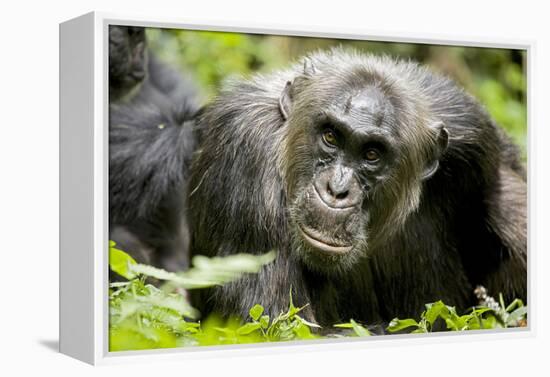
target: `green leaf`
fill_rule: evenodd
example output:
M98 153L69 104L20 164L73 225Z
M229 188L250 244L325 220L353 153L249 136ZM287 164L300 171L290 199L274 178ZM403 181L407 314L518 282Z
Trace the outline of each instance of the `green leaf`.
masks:
M371 336L371 333L365 328L357 323L352 319L351 318L350 322L356 335L360 337L364 337Z
M199 312L189 304L189 302L182 295L178 294L170 294L168 295L163 292L159 290L156 290L155 293L140 299L149 304L168 309L172 310L178 313L179 315L194 319L199 317Z
M214 327L215 330L223 333L229 336L234 336L235 332L235 330L229 328L219 327Z
M109 284L109 287L112 288L119 288L128 286L128 285L132 283L128 281L124 281L126 282L113 282Z
M313 334L311 332L310 328L306 325L302 323L298 322L296 322L296 324L292 330L296 336L300 339L309 339L314 338Z
M309 327L317 328L321 328L321 326L315 323L310 322L301 317L297 315L295 315L293 316L304 324Z
M291 286L289 293L289 308L287 314L288 318L290 318L299 312L301 309L294 306L293 301L292 292L292 288Z
M109 350L112 351L135 350L142 350L158 348L172 348L176 346L176 337L167 330L160 328L140 328L133 325L126 324L123 326L109 329Z
M516 299L512 301L512 302L505 310L508 312L512 312L513 310L517 308L524 307L523 301L520 299Z
M178 286L187 289L193 289L210 287L218 284L212 281L189 278L187 278L181 274L166 271L162 269L147 265L139 264L134 264L129 267L133 273L137 275L143 275L154 278L160 280L169 281L174 283Z
M258 304L256 304L250 309L249 313L251 318L256 321L259 319L262 314L264 310L264 307Z
M140 272L146 275L169 281L169 284L187 289L206 288L231 282L236 280L246 273L258 273L264 265L270 263L275 259L276 253L272 251L263 255L258 255L240 254L223 257L208 258L203 256L195 256L193 259L193 267L187 271L176 274L157 269L140 267Z
M455 313L451 313L451 315L445 319L448 329L455 331L462 331L466 329L468 320L471 317L468 315L460 316L460 317Z
M401 320L397 318L394 318L390 323L387 328L388 331L393 332L401 331L410 327L420 327L419 323L417 322L413 319L407 319Z
M440 317L444 319L449 315L449 311L446 305L442 301L438 301L434 303L425 305L427 309L424 315L425 319L430 325L430 327L434 325L435 321Z
M258 322L254 322L256 323L247 323L237 329L237 331L236 331L238 335L247 335L261 328L261 324Z
M276 255L274 251L262 255L256 256L257 255L240 254L224 257L209 258L202 256L197 256L193 258L194 267L184 272L178 273L169 272L159 268L141 264L135 264L131 266L132 271L136 274L148 276L160 280L167 281L174 286L190 289L205 288L223 284L239 279L245 273L257 273L264 265L273 261Z
M489 329L500 328L502 327L496 317L492 315L488 316L488 317L481 320L483 329Z
M505 304L504 303L504 299L502 293L499 293L499 299L500 307L502 308L506 308Z
M419 333L424 333L428 332L424 329L420 327L411 332L412 334Z
M340 328L348 329L352 329L353 328L353 324L349 323L339 323L341 324L337 324L333 325L333 327Z
M129 267L137 263L130 255L119 249L115 248L115 241L109 241L109 265L112 271L125 278L130 280L136 277L136 274Z
M199 270L222 271L228 272L249 273L257 273L265 265L270 263L275 260L276 254L273 250L267 253L262 255L239 254L223 257L208 258L200 255L193 257L192 263L195 268Z
M489 312L493 312L494 314L494 310L490 308L486 307L476 307L472 312L472 314L474 314L478 316Z
M260 321L259 321L263 329L265 329L269 327L269 321L270 317L268 315L264 315L260 317Z
M522 306L513 311L508 318L507 324L512 325L516 325L517 321L521 320L522 319L526 316L528 311L526 306Z

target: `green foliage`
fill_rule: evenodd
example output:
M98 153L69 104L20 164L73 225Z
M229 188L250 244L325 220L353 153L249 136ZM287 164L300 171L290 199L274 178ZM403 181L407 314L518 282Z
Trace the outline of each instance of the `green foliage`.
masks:
M139 264L123 251L115 247L115 242L110 242L110 268L130 281L110 283L110 323L109 338L111 351L163 348L204 345L237 344L257 342L286 341L300 339L313 339L317 337L310 329L320 326L309 322L299 315L304 307L295 307L290 295L288 310L273 318L264 313L264 308L260 305L254 305L250 310L250 319L244 323L236 318L225 320L218 316L214 315L199 323L194 321L200 314L190 304L183 293L185 289L193 289L209 287L234 281L246 273L257 273L261 267L273 261L276 255L272 252L258 256L242 254L221 258L212 258L198 257L193 258L193 268L185 272L175 273L145 265ZM166 282L159 288L146 282L149 277Z
M134 279L129 282L111 284L110 305L110 347L111 351L210 345L254 343L318 338L310 329L320 327L303 319L298 313L303 309L293 306L291 298L288 310L271 319L268 315L263 315L264 308L260 305L256 305L251 308L249 321L242 323L238 318L223 319L216 315L211 316L201 323L186 320L186 318L195 318L197 313L179 293L169 294L151 285L145 284L143 279Z
M188 289L205 288L230 282L240 278L243 273L257 273L265 265L270 263L275 259L276 255L274 251L259 256L244 254L238 254L222 258L218 257L211 258L207 258L203 256L196 256L191 260L194 267L184 272L174 273L150 266L137 263L133 258L123 251L116 248L116 243L110 240L110 249L109 264L112 271L127 279L132 279L141 275L167 282L164 288L169 289L179 288Z
M426 304L426 310L422 313L419 321L412 319L400 319L396 318L391 321L387 329L389 332L412 333L425 333L432 332L437 321L442 321L445 325L446 329L450 331L459 331L502 328L517 327L525 324L527 313L527 307L523 305L522 301L518 299L514 300L511 304L506 307L503 303L501 298L501 305L497 308L492 308L484 306L472 308L467 314L461 315L457 314L455 307L445 305L441 300L430 304Z
M224 258L213 258L197 257L193 259L194 267L183 273L174 273L138 263L122 250L115 248L116 244L110 241L110 269L130 281L110 283L109 305L110 309L110 326L109 337L111 351L137 349L162 348L195 345L201 344L201 340L208 336L199 324L190 320L198 318L199 312L190 305L184 294L186 289L205 288L230 282L239 279L244 273L256 273L265 265L272 262L276 255L272 252L258 256L240 254ZM147 278L153 278L165 282L160 289L147 282Z
M196 310L190 306L184 296L178 293L167 293L149 284L145 284L143 277L123 283L112 283L110 289L110 325L109 338L111 351L134 349L165 348L196 344L190 336L196 332L199 325L193 322L187 322L185 318L195 318L198 314Z
M133 279L136 275L130 270L130 266L134 265L137 263L132 257L121 250L117 249L115 241L109 241L109 265L112 271L127 279Z
M185 290L209 287L233 281L248 273L256 273L265 265L271 263L275 257L274 251L260 256L242 254L223 258L193 258L194 267L183 273L173 273L149 266L141 265L111 242L110 247L110 268L129 281L110 283L109 298L110 313L109 332L110 351L199 346L287 341L321 338L319 325L309 322L300 315L306 306L296 307L289 292L289 305L286 311L272 317L266 313L263 305L255 304L249 309L249 318L244 322L234 317L226 320L215 314L198 323L199 313L187 300ZM438 322L445 325L448 331L458 331L526 326L527 308L518 298L506 307L501 296L499 303L487 295L483 287L478 287L477 294L488 304L474 308L465 315L457 314L456 309L439 301L427 305L419 320L411 319L393 319L387 329L391 333L425 333L434 331ZM333 325L341 332L326 335L332 337L364 337L372 335L367 328L352 319L347 323ZM146 282L151 278L165 282L158 288Z
M193 72L193 76L200 82L206 97L212 97L223 81L235 75L244 75L259 70L268 70L284 63L284 59L267 39L259 35L205 31L172 30L148 29L148 35L149 43L161 58L183 68L184 70Z
M352 318L349 323L345 323L339 324L334 325L335 328L350 329L352 329L354 335L360 337L364 337L371 336L371 334L369 330L356 322Z
M298 315L304 307L296 308L292 302L292 297L290 297L288 310L271 319L269 315L263 315L264 309L261 305L257 304L252 307L249 312L250 316L249 320L243 323L234 317L225 322L219 316L212 316L202 323L200 332L196 335L199 345L237 344L266 342L287 341L319 338L319 335L314 334L312 329L320 327L318 325L311 323Z

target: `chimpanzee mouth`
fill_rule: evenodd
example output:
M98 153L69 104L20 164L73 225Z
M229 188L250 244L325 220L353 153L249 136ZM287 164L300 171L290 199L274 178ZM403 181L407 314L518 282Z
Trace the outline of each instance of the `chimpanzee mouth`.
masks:
M332 254L345 254L349 252L353 249L353 245L334 241L325 237L318 231L300 224L299 227L301 233L303 237L308 244L315 249L325 253Z

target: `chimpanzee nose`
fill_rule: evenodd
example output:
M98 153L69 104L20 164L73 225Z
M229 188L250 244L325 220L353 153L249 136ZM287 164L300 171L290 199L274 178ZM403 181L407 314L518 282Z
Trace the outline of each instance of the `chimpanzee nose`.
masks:
M323 171L315 182L315 187L322 201L330 207L339 208L343 208L355 206L361 201L362 193L359 184L353 173L353 169L341 166L337 166Z
M342 182L336 182L333 180L329 180L327 184L327 193L331 196L337 200L341 200L345 199L348 195L349 191L346 185L342 184Z

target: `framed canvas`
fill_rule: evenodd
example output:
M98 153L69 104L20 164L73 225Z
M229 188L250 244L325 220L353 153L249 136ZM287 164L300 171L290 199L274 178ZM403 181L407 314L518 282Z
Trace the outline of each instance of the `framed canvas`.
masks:
M93 364L148 358L174 358L311 349L379 346L381 341L404 342L458 341L483 337L512 337L532 335L528 195L529 156L528 129L530 68L533 45L529 41L437 40L420 35L370 34L355 30L319 30L302 27L217 24L90 13L60 24L60 352Z

